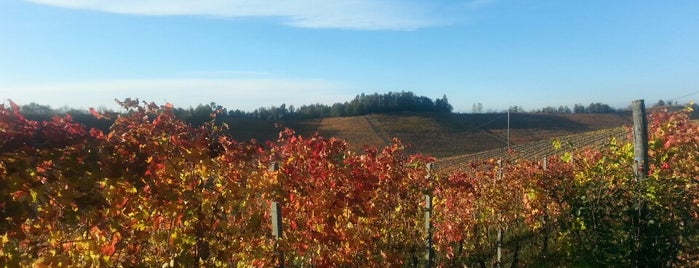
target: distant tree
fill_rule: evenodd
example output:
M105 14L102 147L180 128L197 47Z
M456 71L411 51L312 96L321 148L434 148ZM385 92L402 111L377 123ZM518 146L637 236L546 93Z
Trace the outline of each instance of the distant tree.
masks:
M184 121L197 125L210 121L212 113L216 112L218 119L225 120L233 118L240 118L268 120L280 120L290 118L314 118L362 115L373 113L408 112L429 112L450 113L454 109L449 103L446 95L439 99L433 100L424 96L418 96L411 92L402 91L400 92L389 92L385 94L360 94L350 101L331 105L317 104L304 105L300 107L288 106L283 102L280 106L260 107L250 112L242 111L238 109L229 110L213 102L207 105L203 104L186 109L178 107L173 110L176 117ZM22 107L24 113L28 115L36 114L45 117L64 112L55 111L49 106L31 103ZM482 109L480 102L477 109ZM78 111L86 113L86 111Z
M278 118L276 119L281 119L286 118L289 112L287 108L285 103L283 103L279 108L277 114L278 114Z
M552 106L548 106L534 112L546 113L559 114L563 114L572 113L571 109L567 106L562 106L556 107Z
M571 113L571 109L567 106L559 106L558 111L558 113L562 113L567 114Z
M525 112L524 108L521 106L510 106L508 110L509 112L514 113L521 113Z
M586 113L587 111L587 110L584 105L579 104L575 104L573 111L575 113Z
M540 112L545 113L556 113L557 111L558 110L554 107L552 106L548 106L543 108L540 110Z
M229 111L228 114L229 117L238 118L242 118L246 117L246 113L238 109L237 109L233 111Z
M653 106L658 107L666 106L666 102L661 99ZM670 104L671 106L671 101Z
M479 103L474 103L473 106L472 111L473 113L477 113L479 114L483 112L483 107L482 103L478 102Z
M345 110L342 103L335 103L331 108L330 116L335 117L345 116Z
M610 106L606 104L598 103L592 103L588 106L587 111L589 113L610 113L615 112L615 109L614 109Z
M30 115L52 115L56 113L57 112L48 105L44 105L38 104L34 102L29 103L31 104L23 105L19 108L23 114Z
M211 115L214 110L211 104L208 105L200 104L195 108L191 108L190 106L189 113L189 122L195 125L199 125L211 120Z
M449 113L452 112L453 108L449 103L446 95L443 95L442 99L438 99L436 102L436 110L439 112Z
M179 107L177 108L175 108L173 112L178 119L185 121L190 121L192 117L192 108L186 109Z

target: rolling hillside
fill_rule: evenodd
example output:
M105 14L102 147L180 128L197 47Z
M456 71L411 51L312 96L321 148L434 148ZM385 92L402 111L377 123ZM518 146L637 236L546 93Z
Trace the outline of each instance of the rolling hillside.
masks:
M317 132L326 137L335 136L346 139L355 150L360 150L365 146L383 146L388 144L393 137L401 139L408 147L410 153L422 153L445 159L482 152L507 148L507 114L453 114L447 115L435 113L396 113L394 114L374 114L361 116L300 120L272 121L260 120L242 120L230 122L231 133L237 140L247 140L253 138L262 141L276 139L279 131L286 127L292 128L299 134L306 136ZM510 145L516 148L520 145L543 141L550 143L551 138L568 136L601 130L617 128L631 124L631 113L597 114L539 114L519 113L510 115Z
M448 116L424 114L420 115L412 114L378 114L368 116L375 121L378 129L390 136L399 138L412 146L410 151L430 154L440 158L473 153L507 147L507 114L453 114ZM619 127L631 123L629 114L625 113L605 114L562 114L564 115L519 113L510 115L510 144L515 145L557 137L604 129Z
M389 143L391 137L383 133L381 133L377 130L368 116L355 116L351 117L324 118L320 122L316 131L318 131L320 135L327 137L335 136L336 137L340 137L348 141L352 149L359 150L366 146L371 146L380 147Z
M602 146L609 143L612 138L620 140L624 140L629 138L627 128L623 127L606 129L540 140L511 146L509 154L507 148L502 148L475 153L456 156L438 159L437 164L437 169L443 173L450 174L454 172L463 171L467 169L466 165L470 162L480 160L484 160L494 158L513 159L527 159L531 160L556 155L561 152L555 149L553 145L554 141L559 141L562 145L562 150L577 149Z

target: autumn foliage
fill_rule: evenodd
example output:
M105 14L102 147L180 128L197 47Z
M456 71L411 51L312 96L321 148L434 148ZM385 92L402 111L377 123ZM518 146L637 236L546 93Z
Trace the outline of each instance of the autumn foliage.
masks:
M42 122L25 119L16 104L0 105L0 266L45 266L270 267L284 262L287 266L339 267L413 267L424 264L426 231L423 217L426 193L434 198L433 214L435 265L446 267L466 265L492 266L496 261L497 231L501 232L502 263L518 266L592 265L653 266L697 263L699 208L699 127L682 112L651 115L651 169L646 180L635 180L633 168L633 147L626 141L612 140L604 150L561 148L561 156L542 161L503 162L492 160L472 164L472 173L428 174L427 164L436 160L422 155L407 155L398 139L384 149L368 148L362 152L351 151L343 140L318 136L303 137L290 130L281 131L277 141L264 143L233 141L226 133L233 130L215 120L196 128L176 118L171 104L160 105L129 100L119 102L126 112L110 116L91 110L97 118L117 117L109 132L86 128L66 116ZM271 233L271 201L281 204L283 236L276 240Z

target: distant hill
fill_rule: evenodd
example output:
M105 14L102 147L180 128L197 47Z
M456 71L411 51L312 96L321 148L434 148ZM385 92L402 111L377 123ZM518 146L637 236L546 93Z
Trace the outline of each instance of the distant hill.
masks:
M312 135L315 131L324 136L336 136L347 140L355 151L367 146L386 146L394 136L400 139L409 147L408 152L429 154L439 158L451 157L503 148L507 148L507 114L455 114L433 113L392 113L390 114L373 114L361 116L325 118L314 119L266 120L236 120L228 122L231 127L231 135L238 140L247 140L252 138L262 141L276 139L279 132L286 127L291 128L301 135ZM511 146L593 131L615 128L631 124L631 115L627 112L604 114L550 114L514 113L510 115L510 142Z
M388 135L395 136L414 147L410 151L426 153L438 157L446 157L478 152L507 147L507 114L454 114L446 115L426 114L418 115L392 114L394 115L370 115L377 123L378 128ZM513 113L510 117L510 145L521 144L561 136L617 127L631 123L631 113L592 114L547 114Z
M442 159L467 155L506 148L508 139L508 117L507 113L460 114L437 112L397 112L393 113L378 113L344 117L298 118L293 117L275 120L267 118L251 118L230 116L217 119L226 122L230 127L230 135L240 141L256 140L260 142L277 139L279 132L287 128L294 129L298 134L309 136L316 132L325 137L335 136L347 140L353 150L361 150L366 146L382 147L389 144L393 137L401 139L408 146L408 152L428 154ZM509 123L509 138L510 146L514 146L593 131L616 128L631 124L631 112L617 112L600 114L578 113L557 114L541 113L511 113ZM73 116L78 122L107 131L112 122L104 120L97 120L88 113L74 112ZM38 120L49 120L50 114L31 114L27 117ZM185 118L195 125L211 119L206 112L207 118Z

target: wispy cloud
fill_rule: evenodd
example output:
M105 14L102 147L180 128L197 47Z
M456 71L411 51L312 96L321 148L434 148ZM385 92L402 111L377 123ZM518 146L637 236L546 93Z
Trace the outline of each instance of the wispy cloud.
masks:
M180 107L195 106L199 104L207 104L213 101L231 109L238 109L250 111L260 107L278 106L283 103L296 106L317 103L331 104L337 102L349 100L352 96L341 91L347 87L339 83L323 80L301 79L128 79L126 80L110 80L83 82L30 85L0 86L0 97L11 99L16 102L22 104L33 102L59 107L67 106L77 108L82 108L103 106L109 108L117 108L114 99L136 98L147 101L154 101L158 103L170 102Z
M161 16L190 15L201 16L238 17L270 17L279 18L284 24L297 27L312 28L327 28L369 30L411 30L445 24L448 20L439 14L446 2L438 1L394 0L364 0L342 1L314 0L290 0L286 1L266 0L113 0L25 0L34 3L67 8L91 10L114 13ZM476 4L487 0L474 0Z
M180 75L192 77L219 78L230 78L251 77L259 77L268 76L272 74L268 72L253 71L237 70L215 70L213 71L196 71L180 73L182 74Z

